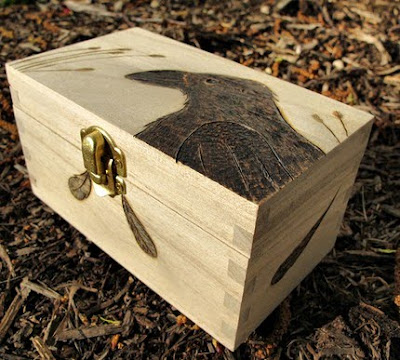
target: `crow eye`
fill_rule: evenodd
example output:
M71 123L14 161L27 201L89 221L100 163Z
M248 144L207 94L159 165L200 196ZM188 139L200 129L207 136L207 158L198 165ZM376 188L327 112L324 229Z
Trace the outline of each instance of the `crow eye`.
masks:
M218 81L215 79L211 78L207 78L205 81L206 84L216 84Z

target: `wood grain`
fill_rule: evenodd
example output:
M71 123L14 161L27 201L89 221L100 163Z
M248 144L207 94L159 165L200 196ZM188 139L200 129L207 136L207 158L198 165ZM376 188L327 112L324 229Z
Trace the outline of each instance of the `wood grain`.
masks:
M284 119L275 104L276 97L266 85L255 81L213 74L164 70L142 72L126 75L129 79L152 85L179 89L187 97L184 108L174 113L162 117L147 125L145 129L136 135L141 140L226 187L249 200L257 202L279 189L302 173L314 162L323 156L323 152L294 130Z

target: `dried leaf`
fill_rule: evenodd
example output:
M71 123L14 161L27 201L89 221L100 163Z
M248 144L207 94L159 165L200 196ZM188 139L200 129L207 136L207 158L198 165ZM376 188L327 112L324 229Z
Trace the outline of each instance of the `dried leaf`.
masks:
M122 195L122 205L128 222L138 244L145 253L153 257L157 257L157 250L153 241L143 225L138 218L124 195Z
M87 198L90 194L91 190L91 183L89 174L87 171L79 175L75 175L69 178L68 183L69 188L72 194L75 198L79 200L83 200Z
M12 39L14 38L14 35L12 30L5 29L4 27L0 27L0 35L5 38Z
M15 124L10 123L4 120L0 119L0 128L2 128L10 133L11 133L12 137L16 138L18 134L17 128Z
M181 314L177 316L176 319L176 323L179 325L183 325L187 323L187 317Z
M111 349L114 350L116 349L119 342L120 334L116 334L112 336L111 341Z

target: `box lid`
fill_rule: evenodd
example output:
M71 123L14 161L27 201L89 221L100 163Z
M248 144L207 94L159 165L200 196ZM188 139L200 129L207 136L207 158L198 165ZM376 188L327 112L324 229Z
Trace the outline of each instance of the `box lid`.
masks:
M199 185L204 177L210 179L201 184L202 188L209 188L207 196L211 196L220 190L225 203L232 203L226 217L233 217L237 208L244 211L232 222L247 234L252 233L258 204L304 172L320 159L372 119L372 115L268 75L168 38L135 28L90 40L13 62L7 65L10 82L13 87L13 74L18 73L31 88L45 88L67 107L73 104L78 109L74 112L88 121L101 121L115 132L123 132L131 142L124 144L129 157L130 148L137 146L146 154L160 162L168 158L171 164L186 168L182 173L196 178ZM79 145L77 134L64 133L62 120L53 112L54 122L51 127L63 137ZM151 175L145 176L138 166L134 179L145 187ZM250 252L251 235L246 235L245 245L234 245L246 254ZM232 226L215 232L220 237L232 232ZM186 209L179 212L189 218L196 218L193 212ZM154 183L155 198L160 196ZM173 166L163 172L174 171ZM204 195L191 195L198 199ZM40 108L40 98L35 105ZM171 203L171 208L181 205Z

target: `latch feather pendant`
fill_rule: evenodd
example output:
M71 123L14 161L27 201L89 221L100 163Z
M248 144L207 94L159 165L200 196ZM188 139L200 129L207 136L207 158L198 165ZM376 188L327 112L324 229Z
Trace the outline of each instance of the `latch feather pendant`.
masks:
M79 200L85 200L90 194L92 182L96 193L101 197L108 195L112 197L117 195L121 195L122 201L122 206L128 223L138 245L144 252L152 257L157 257L157 252L155 244L129 203L126 197L126 185L123 179L127 175L125 156L106 131L96 126L89 127L91 128L81 130L82 151L84 164L87 171L79 175L74 175L69 178L68 185L71 192L74 197Z

